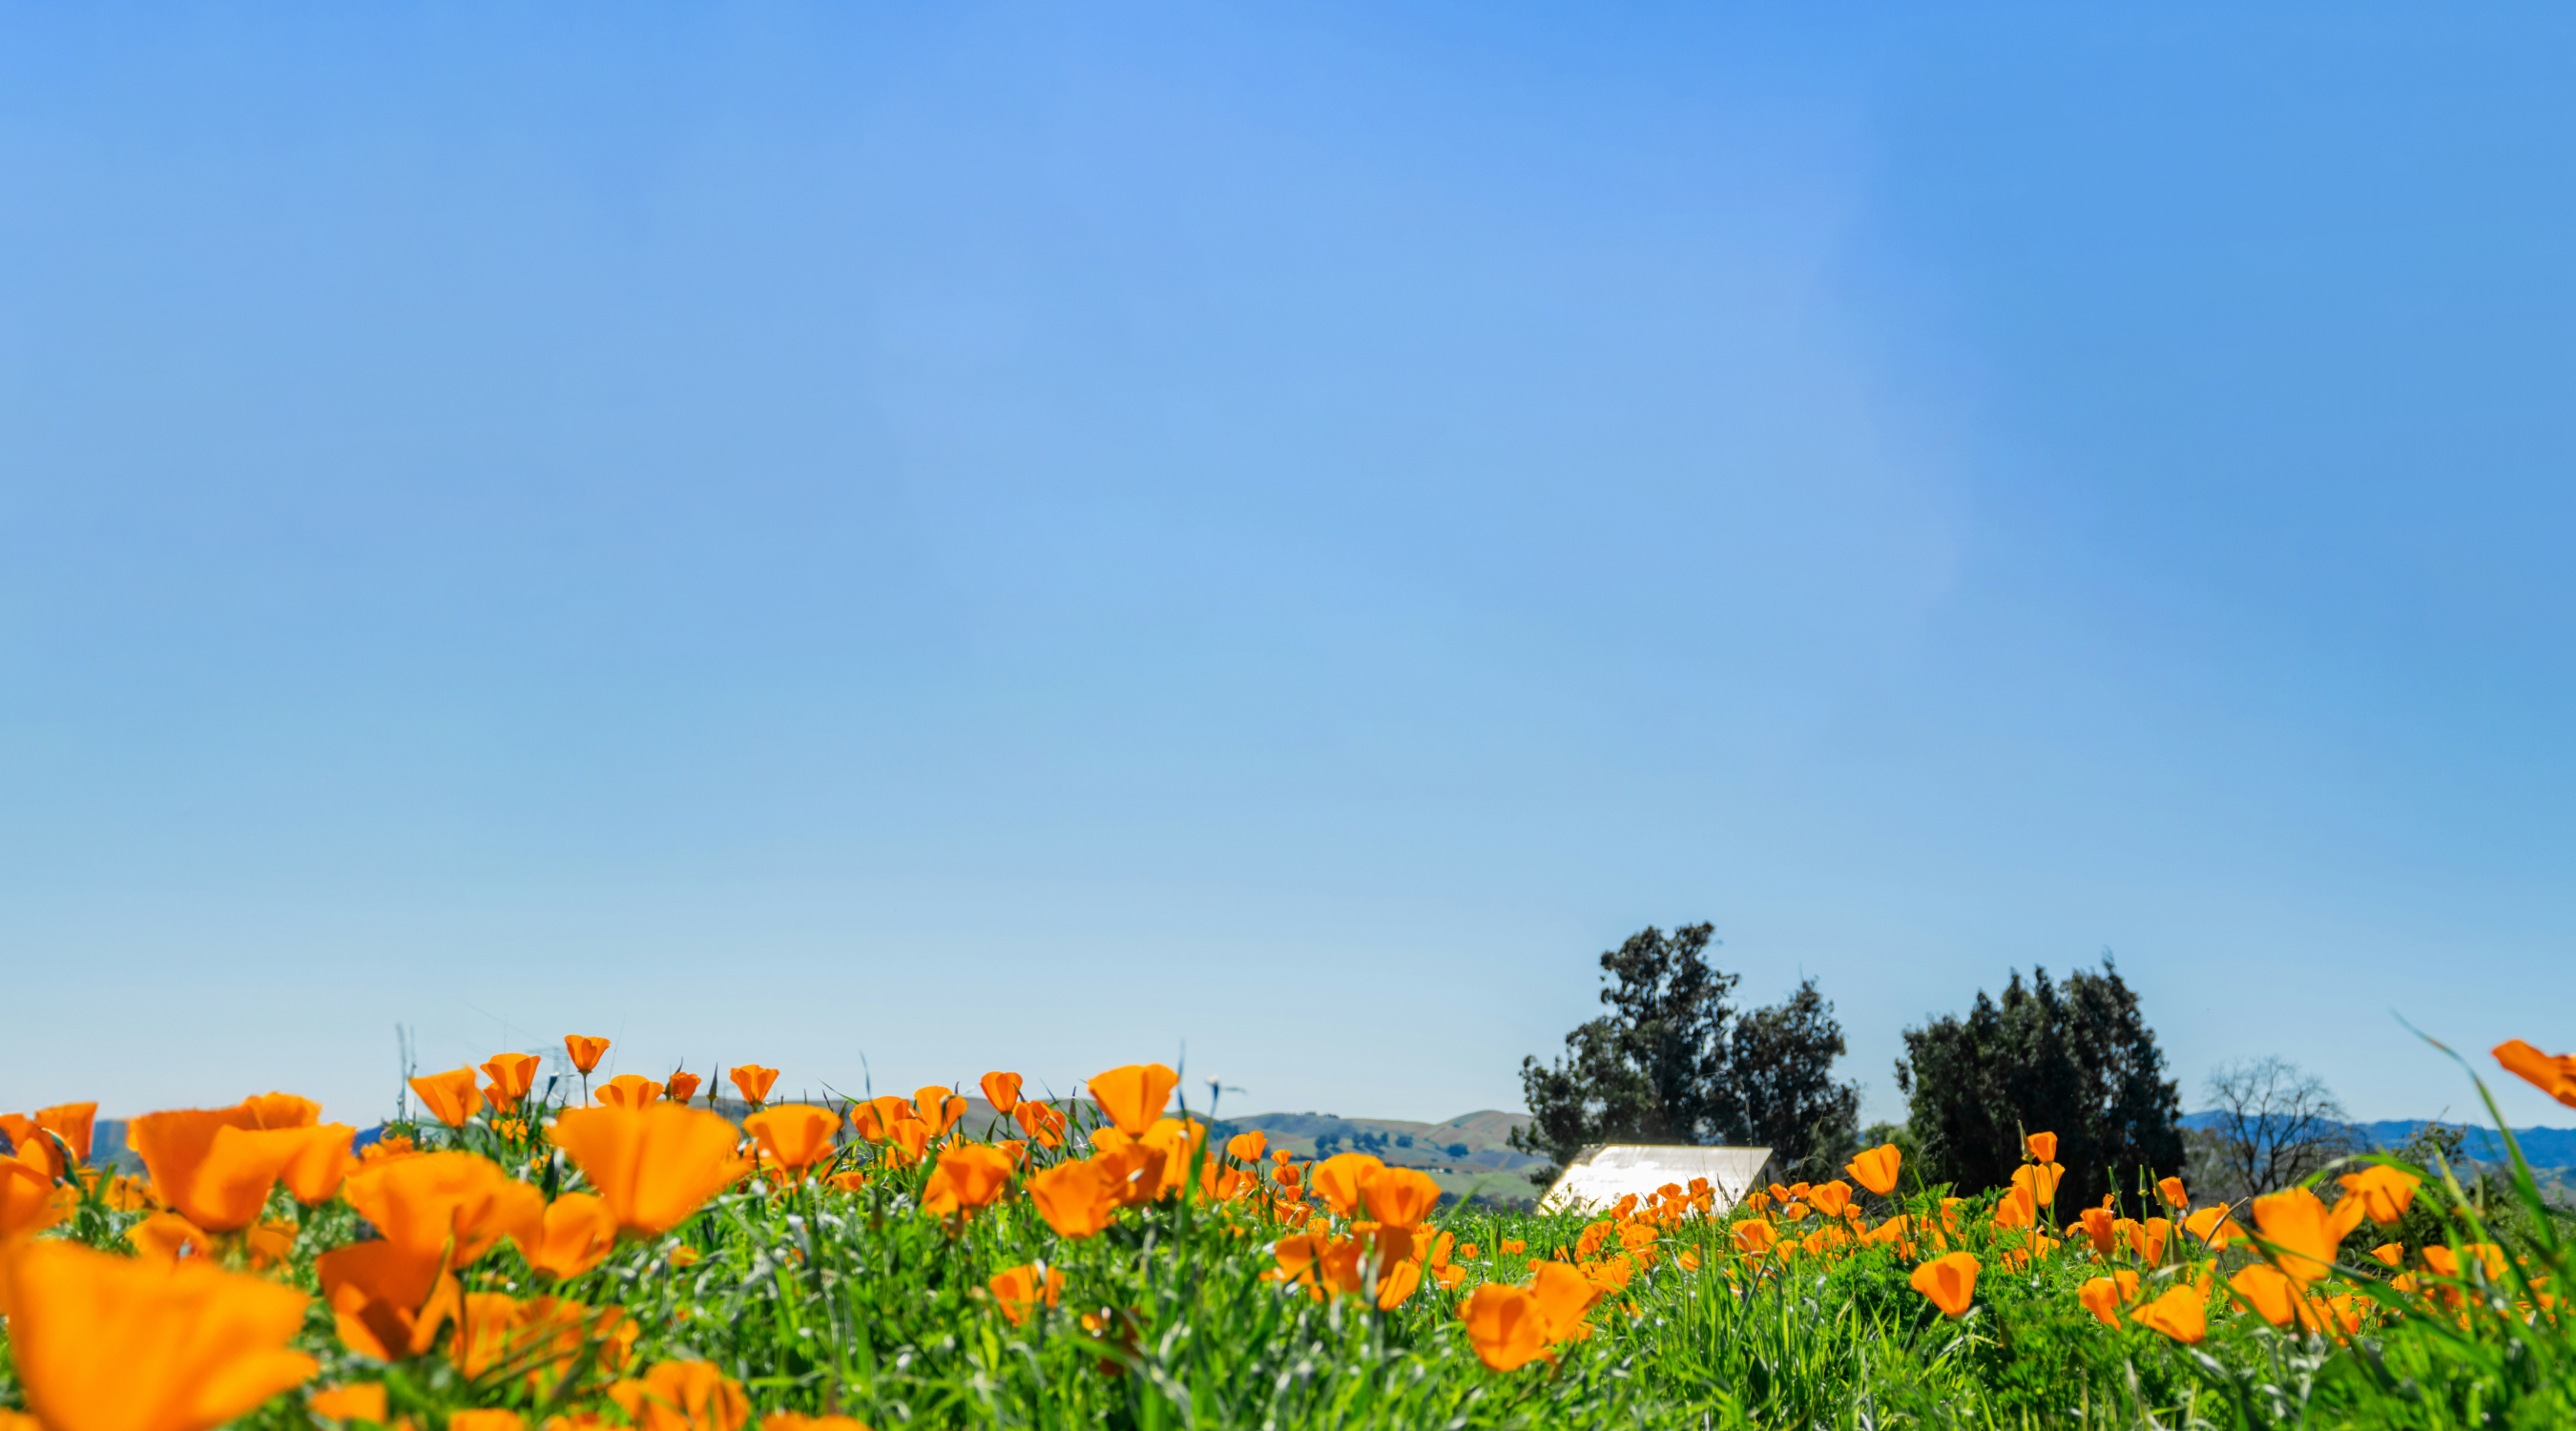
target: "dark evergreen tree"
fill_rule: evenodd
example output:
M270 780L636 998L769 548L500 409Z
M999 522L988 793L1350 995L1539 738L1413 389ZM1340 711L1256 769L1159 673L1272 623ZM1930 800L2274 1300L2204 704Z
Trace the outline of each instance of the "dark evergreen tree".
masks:
M2024 1133L2054 1131L2065 1174L2055 1206L2062 1217L2099 1202L2108 1191L2132 1196L2142 1170L2150 1179L2181 1171L2184 1160L2178 1082L2163 1077L2165 1061L2140 1013L2138 1001L2107 956L2100 972L2077 970L2061 985L2038 969L2027 986L2015 970L1999 1001L1980 991L1966 1017L1942 1016L1903 1034L1907 1056L1896 1065L1897 1088L1907 1096L1925 1175L1968 1193L2004 1184L2020 1161Z
M1830 1065L1845 1049L1843 1035L1811 979L1784 1004L1737 1017L1726 999L1739 981L1706 961L1714 927L1702 923L1665 934L1652 926L1600 956L1608 1012L1568 1033L1566 1056L1553 1066L1526 1057L1521 1076L1534 1123L1511 1134L1512 1146L1552 1160L1532 1180L1547 1183L1586 1145L1617 1142L1661 1144L1756 1143L1772 1147L1787 1166L1800 1167L1819 1151L1848 1145L1857 1119L1858 1089L1830 1081Z
M1858 1085L1833 1081L1831 1064L1847 1050L1844 1036L1811 976L1784 1003L1742 1014L1729 1034L1724 1076L1713 1092L1713 1130L1725 1143L1771 1147L1788 1175L1836 1176L1826 1171L1856 1147L1860 1099Z

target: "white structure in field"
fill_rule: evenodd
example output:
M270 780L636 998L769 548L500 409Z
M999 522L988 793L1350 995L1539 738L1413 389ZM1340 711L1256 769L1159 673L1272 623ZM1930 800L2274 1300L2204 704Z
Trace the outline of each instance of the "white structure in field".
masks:
M1767 1178L1771 1157L1769 1148L1623 1145L1612 1145L1594 1149L1571 1164L1538 1202L1541 1212L1605 1209L1633 1192L1641 1201L1667 1184L1689 1185L1694 1178L1706 1178L1716 1193L1712 1212L1722 1215Z

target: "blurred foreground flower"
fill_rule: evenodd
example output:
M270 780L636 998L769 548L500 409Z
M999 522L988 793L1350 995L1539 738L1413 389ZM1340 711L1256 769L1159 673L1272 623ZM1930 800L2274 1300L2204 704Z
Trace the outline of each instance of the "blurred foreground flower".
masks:
M2166 1292L2144 1307L2132 1314L2134 1320L2174 1340L2188 1344L2197 1344L2206 1336L2206 1314L2201 1294L2190 1287L2178 1286Z
M750 1162L736 1155L739 1134L729 1121L714 1113L665 1102L638 1109L609 1107L571 1110L558 1117L553 1140L579 1167L614 1214L621 1229L658 1237L751 1170Z
M749 1405L742 1386L711 1363L700 1361L664 1361L653 1366L642 1379L615 1382L608 1393L639 1431L737 1431L749 1419Z
M314 1358L285 1349L301 1326L309 1298L293 1289L192 1261L166 1265L117 1257L68 1243L46 1242L20 1249L0 1265L12 1314L9 1329L11 1358L31 1412L50 1431L204 1431L246 1413L277 1393L312 1378L318 1368Z
M2494 1048L2492 1054L2504 1068L2529 1082L2565 1106L2576 1107L2576 1053L2552 1056L2521 1040L2511 1040Z

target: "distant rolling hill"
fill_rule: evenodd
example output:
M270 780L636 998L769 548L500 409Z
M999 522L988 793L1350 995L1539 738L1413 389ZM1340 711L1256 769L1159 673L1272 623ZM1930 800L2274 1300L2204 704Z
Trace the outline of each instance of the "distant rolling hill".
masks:
M2527 1161L2535 1168L2576 1168L2576 1128L2531 1127L2511 1130ZM2394 1149L2404 1143L2416 1130L2433 1120L2382 1120L2349 1125L2370 1148ZM2480 1162L2505 1162L2504 1145L2494 1129L2476 1124L2449 1124L2465 1132L2464 1154ZM2211 1128L2220 1122L2223 1116L2213 1110L2186 1115L2181 1122L2188 1128Z
M1429 1174L1447 1194L1499 1203L1528 1203L1537 1195L1527 1171L1546 1161L1510 1148L1505 1141L1510 1131L1531 1121L1528 1115L1486 1109L1437 1123L1392 1119L1346 1118L1330 1113L1276 1113L1227 1118L1221 1121L1232 1131L1262 1131L1272 1149L1284 1148L1305 1159L1345 1152L1367 1152L1394 1166L1414 1168Z

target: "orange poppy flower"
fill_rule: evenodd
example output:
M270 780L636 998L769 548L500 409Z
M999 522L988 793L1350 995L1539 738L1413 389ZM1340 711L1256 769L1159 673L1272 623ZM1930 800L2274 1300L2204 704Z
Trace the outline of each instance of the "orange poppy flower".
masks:
M2229 1280L2229 1287L2259 1316L2276 1327L2286 1327L2296 1320L2314 1322L2314 1314L2305 1306L2298 1283L2274 1267L2264 1264L2245 1267Z
M684 1105L690 1102L703 1081L699 1075L683 1071L675 1071L670 1077L665 1088L666 1096L670 1101Z
M1027 1192L1043 1218L1058 1235L1077 1239L1091 1237L1106 1228L1119 1205L1114 1188L1098 1169L1087 1162L1068 1162L1038 1173L1028 1179Z
M273 1091L244 1099L241 1106L251 1112L253 1121L246 1126L256 1129L269 1130L308 1127L319 1123L320 1103L300 1096Z
M2505 1259L2498 1244L2466 1244L2457 1252L2446 1246L2428 1245L2421 1249L2421 1255L2426 1267L2438 1275L2450 1279L2465 1280L2458 1252L2470 1253L2476 1266L2482 1269L2491 1285L2502 1283L2505 1270Z
M639 1431L738 1431L749 1419L749 1403L741 1385L711 1363L700 1361L663 1361L653 1366L642 1379L615 1382L607 1392Z
M753 1113L743 1122L743 1131L752 1137L766 1161L794 1178L801 1179L809 1168L833 1156L833 1140L843 1120L829 1109L796 1103Z
M1996 1227L2016 1229L2034 1227L2036 1215L2033 1196L2030 1187L2018 1183L2000 1199L1993 1215L1993 1221Z
M1179 1081L1176 1071L1159 1064L1127 1065L1102 1072L1089 1080L1088 1090L1094 1102L1116 1128L1131 1137L1141 1137L1161 1115Z
M460 1127L483 1108L484 1103L474 1069L459 1068L437 1074L412 1078L409 1085L430 1112L448 1127Z
M1144 1144L1128 1144L1104 1150L1087 1160L1100 1173L1121 1206L1140 1206L1151 1203L1164 1192L1167 1155L1160 1147Z
M635 1074L624 1074L610 1079L597 1090L596 1096L600 1105L613 1107L640 1108L660 1100L664 1092L664 1085Z
M342 1188L347 1201L412 1263L465 1269L506 1236L523 1249L540 1244L545 1201L537 1187L514 1180L496 1164L470 1153L445 1150L366 1167L348 1177Z
M2029 1160L2040 1163L2049 1163L2055 1161L2057 1154L2057 1135L2052 1132L2041 1132L2027 1135L2025 1142L2026 1155Z
M330 1387L316 1392L308 1399L306 1409L317 1418L335 1421L356 1421L387 1425L387 1389L383 1382L363 1382Z
M410 1137L393 1135L379 1138L358 1151L359 1162L364 1166L416 1155L421 1151Z
M585 1076L594 1071L601 1058L611 1045L611 1040L599 1037L576 1035L566 1035L564 1041L567 1052L576 1069Z
M1061 1271L1050 1267L1042 1269L1035 1265L1024 1265L1009 1269L990 1278L987 1285L999 1309L1013 1326L1022 1325L1032 1310L1041 1303L1049 1307L1056 1307L1065 1280Z
M934 1138L946 1132L967 1109L967 1100L951 1094L946 1088L931 1086L917 1090L914 1101L916 1115L927 1127Z
M1404 1260L1396 1263L1381 1273L1376 1301L1380 1310L1391 1310L1406 1301L1419 1286L1423 1276L1423 1264L1415 1260Z
M1808 1201L1818 1212L1828 1217L1840 1218L1850 1210L1852 1189L1846 1184L1838 1180L1810 1188Z
M60 1185L41 1168L19 1156L0 1156L0 1245L18 1236L51 1227L66 1217L77 1204L75 1189Z
M714 1113L662 1102L643 1109L607 1108L572 1110L558 1118L553 1141L573 1159L615 1213L621 1229L657 1236L686 1219L710 1198L748 1173L752 1165L735 1154L739 1136L731 1122Z
M986 1145L968 1145L943 1151L922 1193L922 1209L935 1216L950 1217L963 1210L987 1207L1007 1193L1012 1164L1007 1154Z
M2338 1180L2349 1198L2360 1198L2365 1214L2381 1227L2391 1226L2403 1219L2409 1208L2421 1179L2391 1166L2380 1164L2371 1166L2358 1173L2341 1176Z
M2206 1336L2206 1312L2201 1294L2190 1287L2176 1286L2132 1314L2133 1320L2178 1342L2197 1345Z
M782 1411L768 1414L760 1421L760 1431L869 1431L868 1427L854 1418L843 1415L808 1415L796 1412Z
M434 1346L441 1327L460 1305L460 1285L435 1259L424 1260L400 1245L380 1240L354 1244L320 1254L314 1265L327 1304L333 1309L338 1338L354 1352L389 1362L421 1354Z
M2011 1181L2013 1187L2027 1191L2033 1207L2052 1206L2063 1172L2062 1165L2052 1162L2025 1163L2014 1171ZM2034 1140L2044 1136L2053 1138L2053 1135L2033 1135Z
M2491 1052L2501 1065L2565 1105L2576 1108L2576 1054L2552 1056L2521 1040L2511 1040L2495 1047Z
M523 1374L529 1386L543 1393L561 1380L588 1349L599 1366L615 1367L637 1332L618 1307L595 1308L551 1295L520 1300L501 1293L474 1293L464 1298L449 1345L449 1361L465 1376L478 1379L501 1367Z
M506 1408L471 1408L450 1412L447 1425L448 1431L525 1431L526 1423L520 1412Z
M533 1055L520 1053L501 1053L494 1056L481 1065L481 1071L493 1081L486 1095L496 1106L506 1109L515 1107L528 1096L532 1089L534 1078L540 1067L540 1060Z
M214 1249L214 1236L175 1213L161 1212L150 1215L125 1231L124 1238L141 1259L165 1265L175 1263L185 1257L205 1257Z
M2252 1207L2262 1236L2276 1246L2272 1249L2283 1271L2303 1284L2325 1276L2330 1269L2342 1240L2361 1219L2365 1211L2364 1199L2348 1197L2331 1211L2307 1188L2297 1188L2256 1198Z
M301 1129L251 1130L252 1111L237 1106L229 1109L168 1111L137 1117L129 1127L128 1139L149 1170L155 1197L199 1226L213 1232L237 1231L256 1220L280 1174L311 1141Z
M1442 1193L1438 1184L1428 1175L1412 1169L1380 1168L1367 1173L1361 1183L1361 1194L1371 1216L1384 1224L1408 1228L1418 1226L1435 1208Z
M91 1157L95 1116L98 1105L94 1101L51 1106L36 1110L32 1116L39 1129L53 1135L69 1148L71 1161L85 1165Z
M1525 1289L1487 1282L1470 1293L1463 1315L1470 1341L1484 1365L1497 1372L1509 1372L1540 1358L1552 1359L1535 1299Z
M2113 1213L2108 1208L2089 1208L2082 1211L2076 1224L2069 1229L2070 1238L2079 1232L2091 1242L2097 1256L2107 1259L2112 1253L2115 1243L2115 1221Z
M516 1298L501 1292L476 1292L466 1294L456 1317L448 1348L448 1359L465 1378L477 1378L511 1357L520 1307Z
M307 1296L264 1279L227 1273L197 1261L163 1267L62 1242L36 1242L0 1263L1 1300L11 1308L10 1355L29 1410L50 1431L202 1431L233 1419L317 1374L316 1360L286 1348L302 1327Z
M1226 1144L1226 1153L1237 1160L1246 1163L1257 1163L1263 1158L1267 1147L1266 1134L1259 1130L1251 1130L1231 1137Z
M1012 1116L1026 1137L1045 1148L1054 1149L1062 1145L1066 1128L1066 1119L1062 1112L1046 1104L1025 1100L1013 1109Z
M2228 1208L2222 1204L2203 1208L2184 1218L2184 1227L2214 1249L2222 1249L2243 1236L2243 1229L2228 1216Z
M1368 1175L1385 1167L1379 1158L1366 1154L1344 1153L1327 1159L1312 1168L1309 1184L1337 1214L1346 1217L1353 1216L1360 1206L1363 1180Z
M2188 1197L2182 1178L2170 1176L2160 1180L2157 1185L2160 1198L2167 1206L2179 1210L2188 1207Z
M914 1118L909 1101L888 1094L850 1106L850 1128L858 1137L871 1142L887 1142L894 1123Z
M290 1134L293 1151L280 1171L280 1177L297 1201L307 1206L318 1206L337 1195L348 1172L358 1163L352 1146L357 1129L347 1124L317 1124L283 1131Z
M1961 1317L1971 1305L1980 1266L1976 1256L1959 1250L1929 1261L1915 1268L1909 1279L1911 1287L1932 1302L1946 1317Z
M1532 1267L1531 1293L1537 1306L1546 1340L1552 1345L1588 1333L1583 1324L1584 1317L1601 1296L1603 1291L1574 1266L1559 1262L1543 1262Z
M2142 1262L2151 1266L2161 1265L2172 1225L2166 1218L2154 1217L2141 1221L2118 1219L2114 1224L2135 1256Z
M39 1169L49 1181L66 1175L61 1154L44 1131L33 1119L22 1114L0 1114L0 1136L4 1136L12 1151L4 1156L16 1157Z
M987 1100L999 1114L1010 1115L1019 1104L1023 1078L1018 1073L995 1071L984 1074L979 1084Z
M930 1141L929 1128L917 1118L905 1117L892 1125L887 1131L888 1144L887 1157L901 1166L909 1166L920 1161Z
M1902 1156L1896 1145L1889 1143L1856 1155L1845 1167L1855 1182L1876 1195L1884 1197L1892 1194L1897 1184Z
M618 1226L615 1214L605 1201L591 1194L569 1193L558 1198L544 1209L541 1229L534 1246L522 1245L522 1250L532 1267L560 1279L578 1276L598 1266L615 1248Z
M593 1307L560 1296L539 1296L522 1303L517 1313L522 1344L528 1352L543 1358L530 1375L530 1384L543 1393L576 1369L577 1361L585 1357L601 1370L616 1371L627 1365L643 1329L618 1306Z
M1313 1288L1318 1299L1328 1293L1357 1293L1363 1286L1362 1259L1365 1249L1357 1239L1337 1241L1325 1233L1312 1232L1282 1238L1273 1246L1277 1267L1263 1274L1265 1278Z
M731 1069L729 1076L747 1103L757 1106L765 1102L779 1075L779 1070L755 1065L743 1065Z
M2102 1276L2089 1279L2079 1288L2079 1302L2104 1325L2119 1326L2119 1310L2136 1295L2138 1276L2135 1272L2123 1272L2115 1276Z

